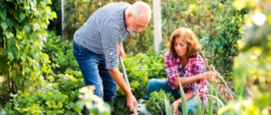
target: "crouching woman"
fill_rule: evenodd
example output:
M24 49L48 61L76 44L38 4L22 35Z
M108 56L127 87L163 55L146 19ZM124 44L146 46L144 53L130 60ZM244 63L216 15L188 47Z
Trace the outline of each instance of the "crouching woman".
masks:
M196 36L190 29L186 28L179 28L173 32L168 43L167 50L166 55L165 53L164 60L165 68L167 75L167 80L158 79L154 79L150 80L148 84L147 95L147 99L149 100L150 93L156 91L163 90L167 93L169 92L173 95L176 100L172 104L174 110L174 114L177 114L178 110L182 111L182 101L180 97L180 86L179 81L181 84L184 92L188 110L188 114L194 114L198 104L195 97L197 97L196 93L198 92L201 103L207 103L208 99L208 92L207 87L206 80L211 80L213 75L216 77L220 75L215 72L205 72L205 66L204 61L199 54L201 50L201 46ZM180 76L178 80L177 74Z

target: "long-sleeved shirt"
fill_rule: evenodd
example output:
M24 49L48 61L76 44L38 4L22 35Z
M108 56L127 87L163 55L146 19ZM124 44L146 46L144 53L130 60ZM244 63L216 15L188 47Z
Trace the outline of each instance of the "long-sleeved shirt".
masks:
M205 65L203 60L200 55L198 55L195 57L189 58L186 66L184 69L183 75L181 76L182 70L182 64L179 57L175 57L167 52L164 57L165 68L166 70L167 76L167 80L169 85L172 89L176 89L179 87L175 87L174 84L175 80L179 79L177 77L176 71L179 75L181 77L190 77L194 75L200 74L205 72ZM185 86L183 86L184 93L192 93L195 97L197 91L201 99L201 103L202 101L207 102L208 100L208 93L206 81L202 80L200 80Z
M93 14L82 27L75 32L74 37L74 42L79 45L97 54L105 54L106 68L111 70L116 68L118 64L118 45L120 44L128 37L129 33L125 24L125 9L130 6L130 4L122 2L120 3L112 3L105 6L99 9L95 12Z

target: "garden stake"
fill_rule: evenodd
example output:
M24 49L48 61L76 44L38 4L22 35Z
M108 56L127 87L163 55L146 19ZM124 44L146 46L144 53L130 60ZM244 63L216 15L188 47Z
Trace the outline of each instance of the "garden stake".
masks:
M129 89L130 89L130 84L129 83L128 79L125 68L122 57L120 55L119 59L121 66L124 78L125 81ZM133 106L133 109L134 115L138 115L137 110L135 106ZM131 92L132 94L132 91L130 90Z

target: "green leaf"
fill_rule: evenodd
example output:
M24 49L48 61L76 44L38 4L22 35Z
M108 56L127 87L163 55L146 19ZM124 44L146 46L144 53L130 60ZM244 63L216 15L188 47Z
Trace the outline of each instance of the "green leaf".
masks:
M206 115L213 115L213 98L210 98L209 105L209 109L208 107L209 111L209 114ZM212 81L215 87L216 84L215 85L215 80L212 80ZM211 90L211 91L211 95L213 95L213 90ZM212 85L211 85L211 89L213 88L213 89L215 89L217 89L212 87Z
M28 88L30 84L30 81L28 79L24 81L24 86Z
M85 100L80 100L76 102L74 109L77 113L80 113L84 106L85 102Z
M1 21L1 26L4 31L6 30L8 26L7 25L4 21L2 23Z
M48 3L50 5L53 3L51 2L53 1L49 0Z
M8 54L8 58L10 61L11 62L12 62L14 58L12 52L9 52Z
M197 91L197 99L198 103L197 110L197 115L203 115L201 109L202 111L202 104L200 103L200 99Z
M6 8L1 14L1 18L4 20L6 20L7 13L6 12Z
M16 59L20 59L21 55L21 52L18 50L16 53Z
M176 72L177 74L178 79L180 88L178 89L180 89L182 104L182 109L183 115L188 115L187 103L186 102L185 96L182 85L181 84L179 80L179 76L180 77L178 73L179 72Z
M30 32L30 27L26 25L23 27L23 31L24 30L26 34Z
M50 15L50 18L53 19L53 18L57 18L56 12L52 12Z
M166 95L165 98L165 105L166 115L172 115L172 112L170 108L170 103L169 105L167 98L166 100Z
M11 37L14 37L14 34L10 32L6 31L2 33L7 37L7 39L13 38Z
M26 16L22 13L21 12L19 16L21 20L22 21L25 17Z
M10 49L6 49L5 51L4 49L4 53L3 51L2 57L6 56L10 51Z

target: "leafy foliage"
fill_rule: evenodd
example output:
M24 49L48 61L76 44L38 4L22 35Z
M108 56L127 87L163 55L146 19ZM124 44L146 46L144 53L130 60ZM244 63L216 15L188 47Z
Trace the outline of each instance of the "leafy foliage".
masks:
M49 57L49 58L52 62L52 69L54 73L64 73L67 69L78 70L79 70L78 64L77 63L74 57L73 53L73 49L72 44L68 41L63 39L62 40L60 36L56 36L53 32L50 32L47 38L46 44L45 45L42 51L50 56Z
M229 104L225 107L220 110L218 114L227 113L240 113L246 115L266 115L271 114L270 108L271 86L271 69L270 65L271 59L271 38L270 34L271 30L271 23L270 1L261 1L257 2L241 0L236 0L233 5L238 9L242 9L249 6L250 10L249 14L245 20L246 25L245 26L246 29L244 29L245 35L242 40L238 41L238 46L242 52L234 60L234 83L239 87L236 89L242 89L245 85L246 90L237 90L238 100ZM248 92L248 98L246 95L246 91ZM232 105L239 105L235 106Z
M170 109L171 107L171 111L173 111L171 104L172 103L173 103L175 99L174 98L171 94L172 93L165 93L162 89L158 92L156 91L151 93L150 96L150 100L148 101L146 106L148 110L150 110L153 115L164 115L162 114L166 113L165 104L165 98L168 99L169 104L168 102Z
M79 95L80 100L76 102L75 110L81 115L81 113L80 113L83 108L84 105L86 105L87 109L88 109L90 114L93 115L110 115L110 106L106 103L104 103L103 99L94 94L93 92L95 88L94 86L86 86L82 88L78 91L82 94Z
M76 78L75 78L71 75L66 75L60 74L56 76L59 77L58 82L54 83L48 82L44 80L42 80L42 84L39 88L38 86L34 87L31 86L28 91L18 91L17 94L10 94L12 98L10 102L6 104L6 106L0 113L13 114L69 114L74 115L76 114L74 110L72 109L75 107L75 103L79 94L79 93L78 89L83 86L83 85L82 81Z
M47 5L52 3L50 0L38 1L34 0L30 0L25 3L25 1L21 0L12 1L8 0L0 0L1 7L0 5L1 16L0 20L1 24L0 33L0 76L4 77L5 81L0 88L1 102L4 102L1 100L9 100L9 93L15 93L19 90L25 90L31 86L35 84L39 84L41 82L40 79L43 75L50 73L50 68L48 65L50 62L49 58L47 54L40 52L43 46L47 36L46 28L49 23L49 19L57 18L55 12L51 12L51 8Z
M134 57L129 58L125 57L124 62L128 79L130 83L130 85L132 92L137 99L143 98L144 100L147 92L147 84L149 79L154 78L166 78L166 71L164 70L163 55L158 55L155 51L154 53L153 46L146 54L140 53L138 54ZM113 102L113 113L116 114L122 114L127 110L126 105L126 97L124 92L119 88L117 92L117 96L115 98ZM121 70L120 64L119 66L119 70ZM159 53L164 55L164 52Z

